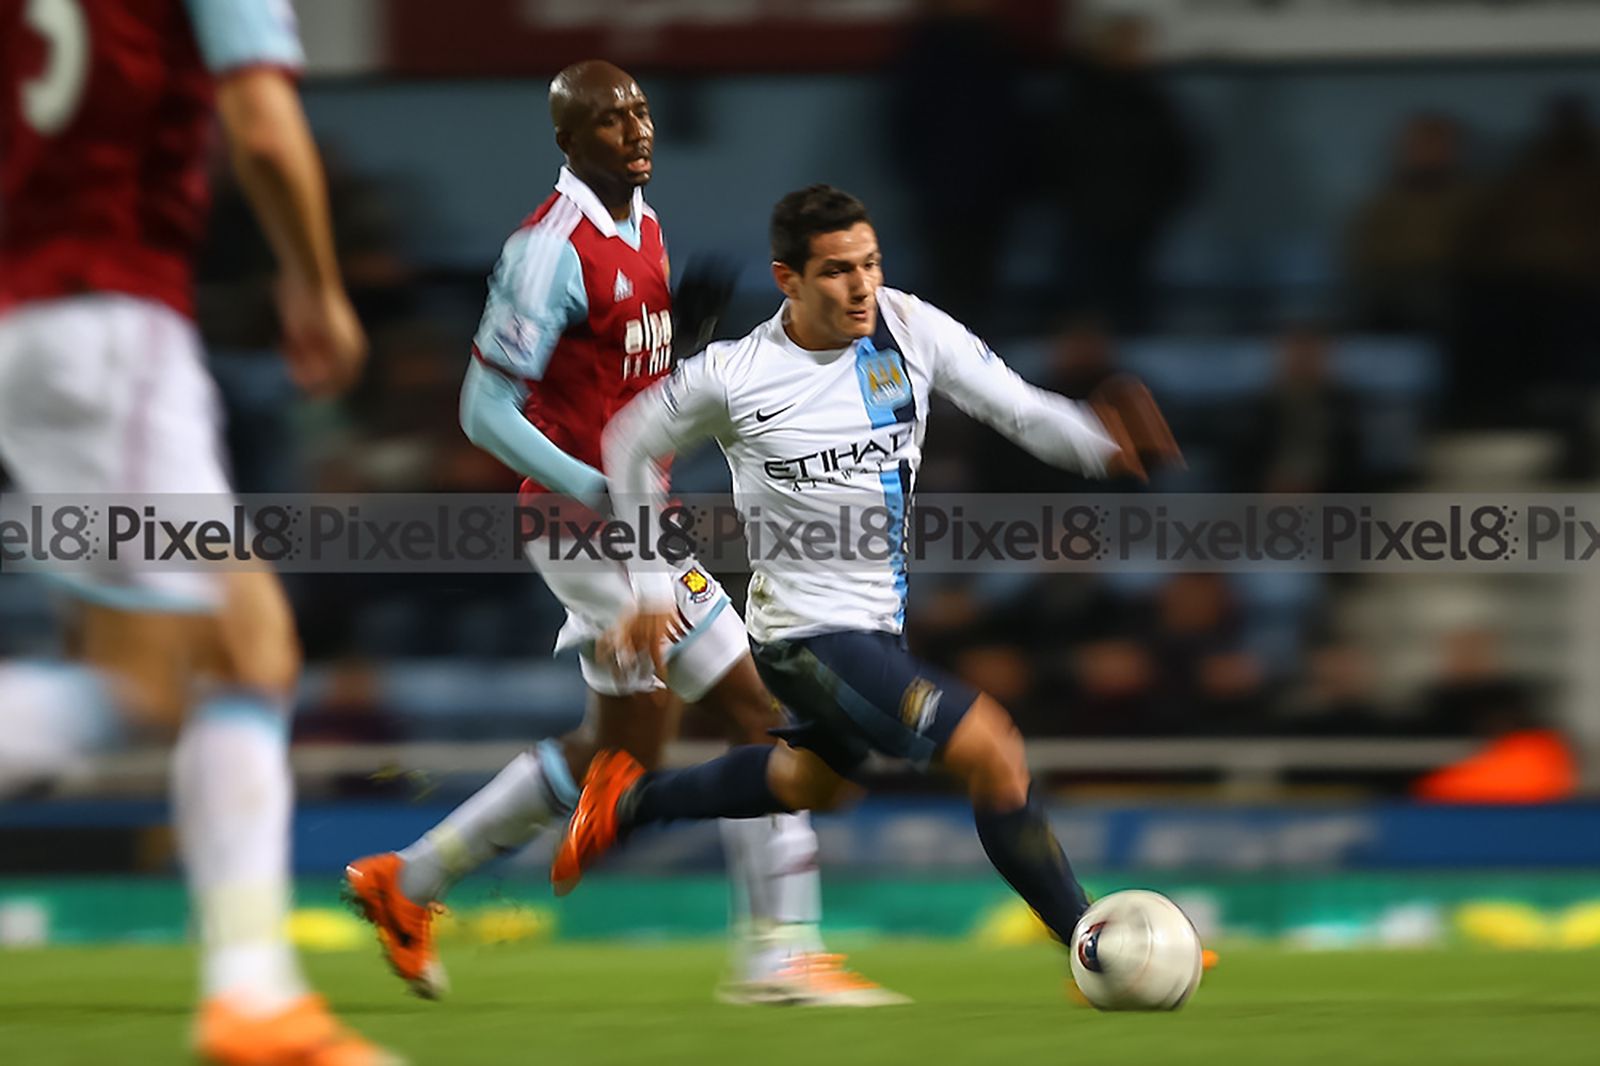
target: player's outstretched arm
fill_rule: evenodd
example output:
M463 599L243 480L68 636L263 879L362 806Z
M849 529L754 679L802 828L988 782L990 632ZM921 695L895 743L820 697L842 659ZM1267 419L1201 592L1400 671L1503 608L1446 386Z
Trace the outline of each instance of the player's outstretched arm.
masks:
M301 387L316 395L338 394L354 382L366 357L367 342L344 288L337 263L322 165L294 84L288 72L274 66L247 66L227 74L218 87L217 104L234 171L274 250L281 271L279 297L285 352L293 376Z
M1015 373L982 341L949 315L915 298L907 296L906 315L913 331L927 338L934 353L933 387L967 414L991 426L1044 461L1099 477L1112 473L1122 451L1121 443L1086 406L1034 386Z

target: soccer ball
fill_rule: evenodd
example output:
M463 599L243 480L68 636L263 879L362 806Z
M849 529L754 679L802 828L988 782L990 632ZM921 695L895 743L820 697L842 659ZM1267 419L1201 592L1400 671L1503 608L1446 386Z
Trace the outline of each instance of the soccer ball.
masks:
M1091 1004L1104 1011L1174 1010L1182 1006L1200 984L1202 973L1202 946L1192 923L1176 904L1158 893L1140 889L1115 892L1093 903L1078 923L1072 940L1070 966L1078 987Z

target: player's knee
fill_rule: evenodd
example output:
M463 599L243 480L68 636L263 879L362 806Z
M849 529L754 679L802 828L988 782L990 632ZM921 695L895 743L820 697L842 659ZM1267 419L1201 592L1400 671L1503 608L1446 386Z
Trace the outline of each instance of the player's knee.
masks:
M860 797L860 790L811 753L779 743L774 749L768 767L768 783L774 795L790 810L831 811L848 805Z
M995 810L1009 810L1025 805L1031 780L1022 736L1007 712L989 696L980 696L970 709L947 748L944 761L965 783L971 800L975 805Z
M810 801L805 809L820 812L839 811L853 806L865 796L865 789L851 781L835 774L828 778L815 781L810 786Z
M298 684L302 666L302 648L291 625L260 634L260 641L247 649L230 648L229 665L232 682L242 688L283 697L292 696Z

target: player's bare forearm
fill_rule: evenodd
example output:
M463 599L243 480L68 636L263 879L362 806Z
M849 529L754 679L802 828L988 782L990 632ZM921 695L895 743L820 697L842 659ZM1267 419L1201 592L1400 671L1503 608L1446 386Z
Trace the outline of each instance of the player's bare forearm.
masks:
M332 234L327 192L321 163L294 86L285 73L268 67L241 71L227 78L218 89L218 106L239 181L274 249L282 276L278 294L284 353L296 383L313 395L336 395L356 380L366 355L367 342L341 282Z
M322 165L295 87L287 74L274 68L253 68L228 76L218 87L218 110L230 150L232 166L276 254L286 280L310 290L339 287L340 281Z

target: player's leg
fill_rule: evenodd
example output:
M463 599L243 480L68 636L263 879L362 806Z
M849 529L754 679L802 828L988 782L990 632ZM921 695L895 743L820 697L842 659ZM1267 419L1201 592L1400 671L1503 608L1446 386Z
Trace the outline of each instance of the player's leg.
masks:
M182 728L173 766L174 817L201 938L203 1012L198 1037L203 1056L222 1063L374 1063L392 1060L341 1029L307 990L285 935L289 905L289 827L292 787L286 752L289 704L298 678L299 654L289 610L276 578L267 573L165 573L126 559L66 576L83 604L74 633L75 650L114 689L119 705L146 730ZM231 494L221 463L219 410L192 325L165 307L125 297L94 296L48 304L22 314L36 331L21 351L0 359L0 392L25 402L6 410L0 448L25 491L154 493L168 520L230 516Z
M1005 709L990 697L981 693L968 709L939 755L941 765L963 782L971 800L978 836L993 866L1061 942L1069 945L1073 931L1089 903L1053 831L1028 771L1022 737Z
M125 558L114 564L54 576L74 592L77 604L71 642L79 659L101 677L137 730L154 735L172 734L187 720L173 768L178 827L202 931L203 989L207 994L236 993L266 1010L305 993L279 932L285 912L273 898L286 892L289 785L285 754L286 706L299 667L287 608L272 576L158 572ZM0 334L0 450L23 491L71 494L113 492L212 494L211 501L192 506L226 511L230 496L217 451L220 437L215 397L191 326L166 308L125 297L100 296L50 302L7 316ZM248 944L253 964L223 944ZM172 520L178 500L156 496ZM261 905L239 903L258 896Z
M287 936L291 892L289 847L293 789L287 757L288 717L300 667L291 614L277 579L269 573L233 573L220 581L223 603L214 611L197 602L192 610L132 611L91 603L81 607L75 643L80 656L113 683L129 716L143 733L177 732L172 770L174 820L200 939L202 1016L196 1037L203 1055L216 1062L279 1062L385 1061L381 1053L341 1030L307 989Z
M203 693L186 717L173 760L173 796L178 835L199 920L205 1005L195 1035L202 1056L224 1066L299 1064L379 1064L399 1061L337 1025L321 999L308 993L286 933L291 907L290 827L293 799L287 747L291 709L301 667L300 650L288 601L276 576L267 572L228 574L221 613L201 620L203 631L189 641L192 671Z
M737 977L719 990L720 999L739 1001L745 985L759 992L796 957L819 955L824 951L819 931L821 905L816 836L806 812L800 811L752 819L724 819L720 824L730 881L733 963ZM715 580L692 564L684 569L675 587L679 610L689 626L669 651L668 684L676 694L708 711L720 724L732 745L770 745L775 741L768 731L783 724L781 709L758 676L750 656L745 627ZM648 769L655 764L640 759Z
M90 605L83 607L79 650L86 660L116 680L126 706L146 732L161 728L179 734L171 771L174 819L201 938L202 994L207 1000L224 999L250 1013L265 1015L285 1011L308 993L285 934L289 905L289 825L293 790L287 758L288 717L299 670L298 650L288 607L276 578L268 573L229 574L220 613L147 613Z
M87 491L86 481L106 476L96 448L88 447L97 425L104 433L105 411L83 396L59 395L75 376L81 378L80 391L99 391L86 382L104 380L101 352L107 347L105 324L95 313L65 313L66 301L13 309L0 318L0 457L19 491ZM77 663L11 660L0 662L0 795L46 781L115 741L121 732L115 691L95 671ZM77 419L87 420L87 433L75 439L66 429ZM88 458L74 454L87 449Z
M819 929L821 906L816 835L806 811L750 819L724 819L719 823L729 874L733 919L732 960L735 976L717 992L725 1002L762 1002L774 978L792 968L793 960L823 953L824 948ZM741 648L738 662L697 702L721 722L732 745L771 744L774 740L767 731L782 724L781 709L760 680L747 651Z
M791 704L805 703L814 722L833 736L853 735L873 750L926 768L938 762L963 780L973 804L980 840L994 865L1058 936L1067 941L1087 902L1032 790L1020 735L1002 707L957 679L909 655L902 638L885 633L844 632L759 646L756 659L771 687Z
M529 555L553 592L568 609L568 620L558 640L557 651L575 649L591 699L585 726L561 740L545 740L513 760L498 775L418 839L399 851L375 854L350 862L345 874L347 893L377 930L388 963L416 995L431 999L441 997L449 984L433 945L432 922L436 907L456 882L494 859L521 849L568 815L579 792L574 781L581 778L596 747L603 742L635 753L656 763L675 707L661 682L650 674L647 663L628 671L594 656L593 641L632 597L631 587L620 569L602 571L554 567L535 548Z
M594 725L559 741L547 740L520 754L491 780L417 840L397 852L380 853L350 862L345 871L346 893L378 931L380 943L392 970L421 998L438 999L448 990L448 977L434 947L432 922L442 899L459 880L497 858L520 850L569 813L578 793L573 777L582 775L598 741L596 736L658 758L660 741L646 737L628 723L667 719L666 694L658 690L622 696L591 692L591 719Z
M594 724L558 741L545 741L518 756L492 780L411 845L400 851L399 888L409 900L422 906L442 900L455 883L484 864L528 845L554 821L566 817L577 794L574 777L581 777L596 747L609 745L658 762L662 725L670 713L665 690L656 691L619 695L590 691L590 720Z
M816 685L765 669L758 646L756 661L766 685L802 722L776 731L804 749L785 744L740 746L709 762L677 770L648 772L624 752L601 752L591 765L580 800L552 866L552 880L559 895L572 890L583 874L614 843L638 826L684 819L749 819L806 809L825 811L855 800L861 792L847 777L864 762L872 747L864 737L838 726L825 706L830 697Z
M821 892L817 838L806 809L748 819L724 819L719 822L728 863L734 922L731 978L718 988L718 999L731 1004L790 1004L856 1006L904 1002L904 998L888 991L844 966L844 956L827 951L820 932ZM728 622L737 628L737 660L696 702L722 720L732 745L775 743L769 731L783 724L781 707L762 682L748 653L742 623ZM676 658L675 665L696 654L692 647Z

